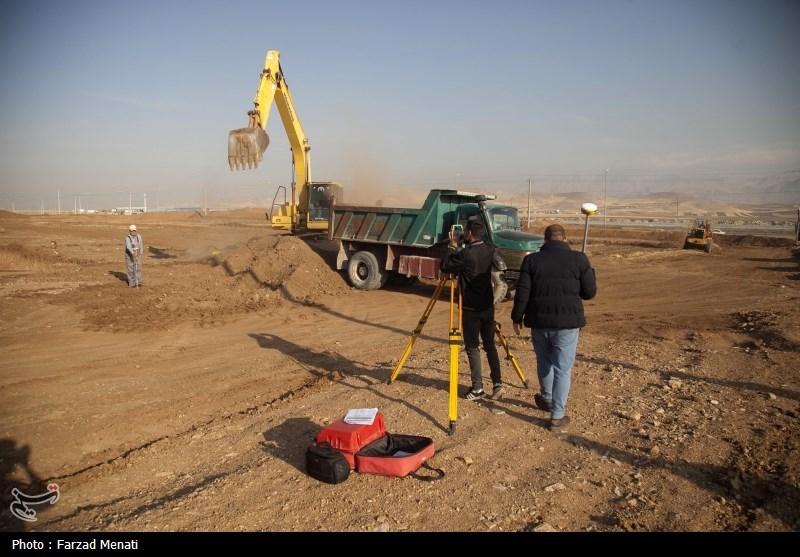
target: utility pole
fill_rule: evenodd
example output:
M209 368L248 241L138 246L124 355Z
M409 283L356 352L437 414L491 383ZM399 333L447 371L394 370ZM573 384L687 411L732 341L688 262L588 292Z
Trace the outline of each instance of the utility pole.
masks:
M207 216L207 187L204 187L204 216Z
M58 213L60 216L61 212L60 193L60 190L57 190L57 197Z
M679 217L679 196L680 195L676 194L676 219L680 218Z
M533 181L532 180L530 176L529 177L529 181L527 211L527 227L530 228L531 224L531 210L530 206L532 186Z
M607 210L607 174L609 169L605 168L604 171L604 214L603 221L604 227L606 226Z
M147 208L146 193L147 192L143 193L143 205L144 211L145 213L147 212Z
M796 242L800 242L800 206L798 206L797 213L796 237Z

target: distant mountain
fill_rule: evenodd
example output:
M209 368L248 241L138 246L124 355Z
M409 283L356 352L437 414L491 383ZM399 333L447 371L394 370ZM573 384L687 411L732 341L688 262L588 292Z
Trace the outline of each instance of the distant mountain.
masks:
M533 189L535 194L564 194L583 192L596 199L613 199L633 196L666 195L681 194L726 204L781 204L800 205L800 169L794 171L763 175L753 173L725 174L647 175L621 174L596 175L556 176L542 177L535 180ZM523 193L519 186L515 194Z

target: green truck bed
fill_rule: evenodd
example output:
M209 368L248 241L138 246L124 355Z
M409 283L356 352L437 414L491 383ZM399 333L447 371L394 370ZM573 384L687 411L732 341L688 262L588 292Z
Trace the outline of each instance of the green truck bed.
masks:
M458 206L467 203L475 202L478 194L453 190L433 189L421 208L398 208L337 205L332 208L329 229L329 238L386 244L419 247L428 247L446 240L453 213Z

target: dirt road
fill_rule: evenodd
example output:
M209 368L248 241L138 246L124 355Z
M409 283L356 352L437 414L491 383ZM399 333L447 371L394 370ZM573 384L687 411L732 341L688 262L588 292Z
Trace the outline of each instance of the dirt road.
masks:
M664 233L592 231L587 252L598 274L599 296L586 304L588 323L581 336L568 409L574 424L560 435L546 430L547 416L532 404L537 381L529 339L511 332L510 301L498 305L499 320L530 387L504 362L507 396L498 403L458 401L457 429L450 435L448 412L448 300L440 299L396 381L386 384L435 288L429 283L370 292L351 290L330 263L334 254L326 241L285 236L270 231L258 210L220 213L153 213L136 217L0 214L0 327L2 500L0 526L10 532L197 532L201 531L336 532L512 532L543 530L567 532L788 532L800 529L800 324L800 252L791 242L729 236L710 254L680 249L682 237ZM322 426L359 407L379 407L390 432L431 436L438 450L431 462L447 474L434 483L353 473L343 485L322 484L304 474L304 450ZM136 222L146 244L141 288L129 288L124 280L123 239L130 222ZM10 511L13 487L28 494L45 493L48 483L60 486L58 503L36 508L36 521L22 521ZM467 387L468 367L461 351L460 386ZM579 250L582 232L572 233Z

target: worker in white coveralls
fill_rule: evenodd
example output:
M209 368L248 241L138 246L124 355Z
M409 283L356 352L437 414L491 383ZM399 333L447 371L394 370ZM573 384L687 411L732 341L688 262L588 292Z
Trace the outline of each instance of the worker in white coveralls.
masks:
M142 285L142 269L141 260L143 248L142 237L137 231L136 225L130 225L128 234L125 239L125 258L127 275L127 279L129 287L137 287Z

